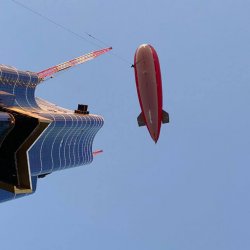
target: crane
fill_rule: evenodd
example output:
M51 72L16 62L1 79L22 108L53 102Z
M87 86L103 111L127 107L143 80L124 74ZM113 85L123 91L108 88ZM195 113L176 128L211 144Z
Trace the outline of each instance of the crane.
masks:
M90 52L91 53L85 54L83 55L68 61L64 62L60 64L56 65L44 70L37 73L38 74L39 82L41 82L47 80L47 79L52 77L54 74L59 72L70 68L77 65L84 63L97 57L111 50L112 48L113 47L110 47L99 50Z

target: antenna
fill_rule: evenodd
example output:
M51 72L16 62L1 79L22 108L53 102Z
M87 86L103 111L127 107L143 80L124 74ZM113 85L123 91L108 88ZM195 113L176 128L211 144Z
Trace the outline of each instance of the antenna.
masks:
M93 152L93 156L95 156L101 153L103 153L103 150L98 150Z

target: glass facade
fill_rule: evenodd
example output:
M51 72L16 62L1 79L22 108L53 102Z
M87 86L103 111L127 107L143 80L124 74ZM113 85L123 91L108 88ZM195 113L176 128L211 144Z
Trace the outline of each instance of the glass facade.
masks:
M29 195L35 192L37 184L37 177L32 177L32 181L33 191L32 193L24 193L18 194L11 192L1 189L0 190L0 202L3 202L19 198Z
M32 117L38 120L38 123L44 119L48 122L48 126L38 133L36 137L31 140L31 134L22 145L26 145L27 149L24 153L18 152L27 162L29 173L29 177L32 183L32 191L35 192L37 178L56 171L91 163L93 159L92 145L95 135L103 125L104 122L101 116L90 114L81 114L59 107L44 100L35 97L35 89L39 81L37 74L31 72L19 71L12 67L0 65L0 96L2 91L14 95L14 100L13 105L4 109L9 113L13 113L16 118L18 114ZM2 110L0 113L0 136L6 134L6 128L8 131L8 114ZM27 194L17 194L4 190L0 190L0 202L23 196ZM33 138L36 134L36 129L33 130ZM19 168L18 163L15 169ZM6 140L11 138L10 135Z
M82 116L71 114L45 114L46 117L53 120L45 131L32 146L28 151L29 162L31 167L31 173L33 176L46 174L57 170L61 170L66 168L78 166L90 163L93 160L92 147L93 140L96 134L103 124L103 120L99 116L87 115Z
M13 106L20 107L31 108L29 109L39 108L35 100L35 88L39 82L39 80L37 74L35 73L30 72L26 71L20 71L13 68L12 67L0 66L0 90L14 95L15 97L15 101Z
M11 129L13 127L14 123L13 117L9 114L5 112L0 112L0 145L1 147L2 142L7 135Z

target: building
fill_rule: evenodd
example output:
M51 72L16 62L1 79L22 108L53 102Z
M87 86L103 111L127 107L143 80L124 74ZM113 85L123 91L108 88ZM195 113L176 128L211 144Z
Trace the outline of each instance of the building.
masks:
M79 105L75 111L68 110L57 106L46 101L35 97L36 86L42 81L41 74L27 71L21 71L9 66L0 65L0 202L9 200L27 195L35 192L38 178L44 177L52 172L68 168L80 166L91 163L93 159L92 145L95 136L104 123L102 116L90 114L87 109L87 105Z

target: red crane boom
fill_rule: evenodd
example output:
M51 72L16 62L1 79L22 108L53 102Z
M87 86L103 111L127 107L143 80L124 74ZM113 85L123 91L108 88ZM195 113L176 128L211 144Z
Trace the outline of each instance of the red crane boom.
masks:
M111 50L113 48L111 47L107 48L105 48L100 50L94 51L65 62L49 68L37 73L40 80L40 82L50 77L54 74L60 71L65 70L72 67L83 63L93 59Z

